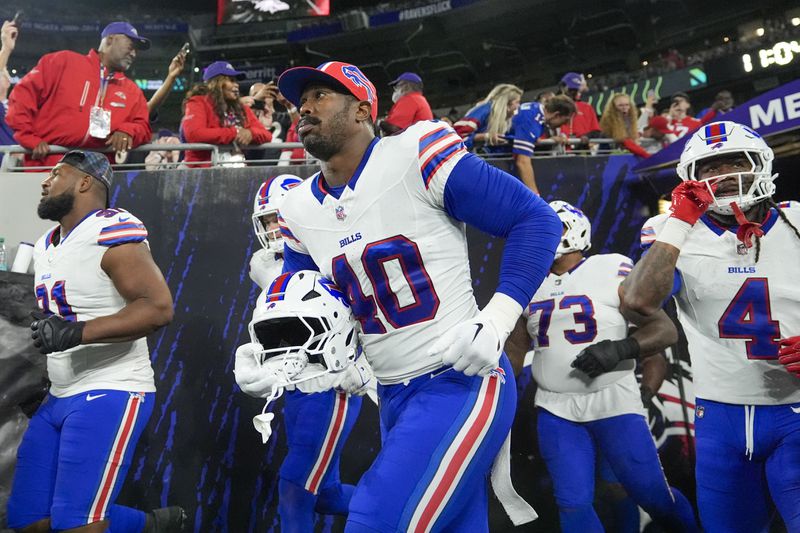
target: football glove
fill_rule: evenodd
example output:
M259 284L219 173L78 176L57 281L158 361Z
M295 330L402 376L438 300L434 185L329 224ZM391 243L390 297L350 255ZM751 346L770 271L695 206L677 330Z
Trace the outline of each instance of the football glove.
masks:
M259 398L266 398L271 395L274 382L274 375L265 373L256 362L254 354L262 349L258 343L247 343L238 347L236 351L234 372L236 382L242 391L251 396Z
M640 346L637 340L631 336L624 339L615 341L608 340L604 340L589 346L582 351L571 364L571 366L585 373L590 377L595 378L606 372L612 371L622 360L638 358L640 351Z
M696 181L684 181L673 189L672 194L672 203L670 209L672 212L671 217L681 220L693 226L697 221L705 212L709 206L714 201L713 196L704 183Z
M367 363L366 359L363 355L341 372L343 375L336 388L351 395L363 396L367 391L369 386L374 379L370 365Z
M796 336L783 339L779 341L780 348L778 361L791 373L799 377L800 377L800 336Z
M497 329L491 320L479 314L477 317L457 325L449 330L434 343L427 352L430 357L440 357L443 365L448 366L469 376L479 375L486 376L499 365L499 360L502 353L503 342Z
M82 321L68 321L57 315L47 315L37 312L32 314L35 320L31 324L33 344L43 354L65 351L80 344L82 340L82 333L86 323Z

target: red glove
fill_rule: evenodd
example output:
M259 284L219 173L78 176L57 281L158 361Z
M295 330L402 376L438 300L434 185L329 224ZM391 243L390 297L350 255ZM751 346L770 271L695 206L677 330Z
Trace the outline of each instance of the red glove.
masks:
M780 349L778 361L785 366L788 371L800 377L800 335L779 340Z
M714 200L712 195L705 183L694 181L684 181L675 188L672 192L671 216L692 225L694 225L707 209Z

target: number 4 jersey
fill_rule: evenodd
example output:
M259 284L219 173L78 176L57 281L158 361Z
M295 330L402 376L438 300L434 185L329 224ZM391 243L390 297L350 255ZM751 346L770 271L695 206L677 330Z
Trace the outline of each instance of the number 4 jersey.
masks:
M145 242L148 233L141 221L121 208L92 211L66 235L60 237L60 225L53 228L37 241L34 248L35 290L39 306L45 312L57 314L68 320L84 321L116 313L127 304L101 266L103 255L110 247L122 244ZM138 392L154 392L155 388L146 339L142 338L133 341L80 345L67 351L48 354L47 367L49 378L52 383L50 391L55 397L64 397L95 389L108 389Z
M318 173L290 191L281 207L279 219L287 248L311 256L320 270L346 292L361 326L364 347L375 374L383 385L397 383L441 367L441 360L426 355L432 343L450 328L476 315L478 311L472 290L464 224L448 216L444 208L444 187L452 169L467 153L458 135L442 122L418 122L400 135L373 141L354 175L338 197L328 190L324 178Z
M800 379L787 372L777 361L779 339L800 334L800 285L796 279L800 260L800 240L773 207L761 225L765 234L760 240L760 257L756 263L756 248L746 249L736 236L737 227L725 229L716 224L708 215L704 215L694 226L678 258L676 283L679 318L688 340L697 397L720 402L749 405L766 405L794 403L800 401ZM642 230L642 246L646 248L652 244L667 219L667 215L660 215L647 221ZM800 227L800 211L795 203L782 204L783 212L796 227Z

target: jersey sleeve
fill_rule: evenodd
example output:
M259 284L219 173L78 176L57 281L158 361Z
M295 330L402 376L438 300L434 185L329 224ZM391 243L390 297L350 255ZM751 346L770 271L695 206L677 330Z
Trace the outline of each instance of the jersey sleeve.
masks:
M464 117L457 121L454 125L455 132L463 139L467 149L473 148L473 140L476 133L480 132L485 125L491 108L490 104L481 104L470 109Z
M420 173L420 178L429 200L438 207L444 207L444 192L447 179L457 164L468 152L461 138L445 123L437 121L424 121L411 126L407 131L418 138L417 147L417 163Z
M98 212L94 216L100 219L98 224L100 228L97 239L97 244L103 246L110 247L124 244L145 242L147 240L148 234L147 230L142 222L136 217L127 211L119 209L106 209Z
M514 154L533 157L536 142L543 132L543 126L537 118L540 112L538 107L528 106L523 105L512 121L512 130L514 138L512 152Z
M308 255L308 250L303 244L295 235L284 218L279 213L277 218L281 233L283 237L285 248L304 254Z

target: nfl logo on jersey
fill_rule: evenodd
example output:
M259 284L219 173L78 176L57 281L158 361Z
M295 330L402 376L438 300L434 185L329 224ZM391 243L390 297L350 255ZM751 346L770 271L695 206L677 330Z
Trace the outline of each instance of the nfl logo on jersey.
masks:
M345 220L346 216L346 215L342 206L337 206L335 209L336 218L341 221Z

